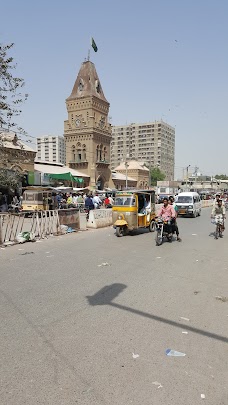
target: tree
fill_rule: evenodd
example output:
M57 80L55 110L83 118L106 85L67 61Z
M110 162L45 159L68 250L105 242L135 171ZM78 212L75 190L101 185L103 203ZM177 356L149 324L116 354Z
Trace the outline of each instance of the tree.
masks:
M13 72L16 68L16 65L12 56L8 56L9 51L14 47L14 43L9 44L5 45L0 44L0 128L7 129L17 129L17 131L23 134L25 132L22 128L18 127L15 121L15 117L17 117L22 112L21 109L22 104L27 100L28 95L22 92L22 90L25 84L24 80L21 78L14 77Z
M151 169L150 174L151 180L151 184L152 186L156 186L157 185L157 181L163 181L165 179L165 175L158 167L154 167L156 168Z
M15 190L18 186L19 183L22 179L22 174L16 171L12 171L7 169L0 169L0 186L1 190L3 188L7 189L11 191Z
M221 174L219 175L215 175L215 179L220 180L228 180L228 176L226 175Z

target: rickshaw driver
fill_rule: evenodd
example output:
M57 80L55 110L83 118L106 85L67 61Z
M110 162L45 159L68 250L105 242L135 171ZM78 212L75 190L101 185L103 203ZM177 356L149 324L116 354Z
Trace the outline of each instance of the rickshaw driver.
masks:
M139 194L138 199L138 213L142 213L144 208L145 204L144 198L142 194Z
M145 203L144 206L147 217L148 222L150 219L151 208L150 197L149 195L146 195L145 199Z

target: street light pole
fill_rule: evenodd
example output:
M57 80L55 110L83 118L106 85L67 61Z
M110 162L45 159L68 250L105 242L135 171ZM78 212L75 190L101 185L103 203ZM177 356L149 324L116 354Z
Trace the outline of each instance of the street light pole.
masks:
M126 176L126 190L128 187L128 164L126 160L125 162Z
M127 162L128 157L129 159L129 154L126 154L125 166L126 172L126 190L128 187L128 166L129 166Z

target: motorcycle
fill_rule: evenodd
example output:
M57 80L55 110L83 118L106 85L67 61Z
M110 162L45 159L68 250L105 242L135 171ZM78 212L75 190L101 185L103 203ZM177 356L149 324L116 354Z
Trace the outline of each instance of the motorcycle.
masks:
M155 239L156 243L156 246L161 246L164 240L165 237L171 244L173 235L169 233L171 226L171 222L170 220L166 221L162 218L160 217L155 219L155 225L156 235Z
M218 215L217 215L213 218L212 219L212 223L215 224L216 227L215 232L215 239L218 239L218 237L222 237L222 233L224 229L224 219L222 215L220 214Z
M18 212L22 211L22 208L20 204L18 203L15 204L13 203L9 205L8 208L8 213L20 213Z

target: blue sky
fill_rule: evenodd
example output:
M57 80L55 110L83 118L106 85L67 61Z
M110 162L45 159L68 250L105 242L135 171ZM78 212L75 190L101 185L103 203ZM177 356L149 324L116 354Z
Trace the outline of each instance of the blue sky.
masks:
M87 55L90 37L93 36L99 49L96 55L91 49L91 59L95 64L106 97L110 103L110 114L113 126L133 122L147 122L161 119L176 127L176 173L180 176L183 167L197 165L204 174L228 173L228 132L227 128L228 66L227 40L228 36L228 2L224 0L143 0L139 1L131 0L45 0L34 1L28 0L12 0L1 5L0 41L4 43L15 42L13 54L18 64L17 74L25 79L29 98L23 108L19 123L34 137L47 134L63 135L63 121L67 118L65 100L70 94L80 66Z

